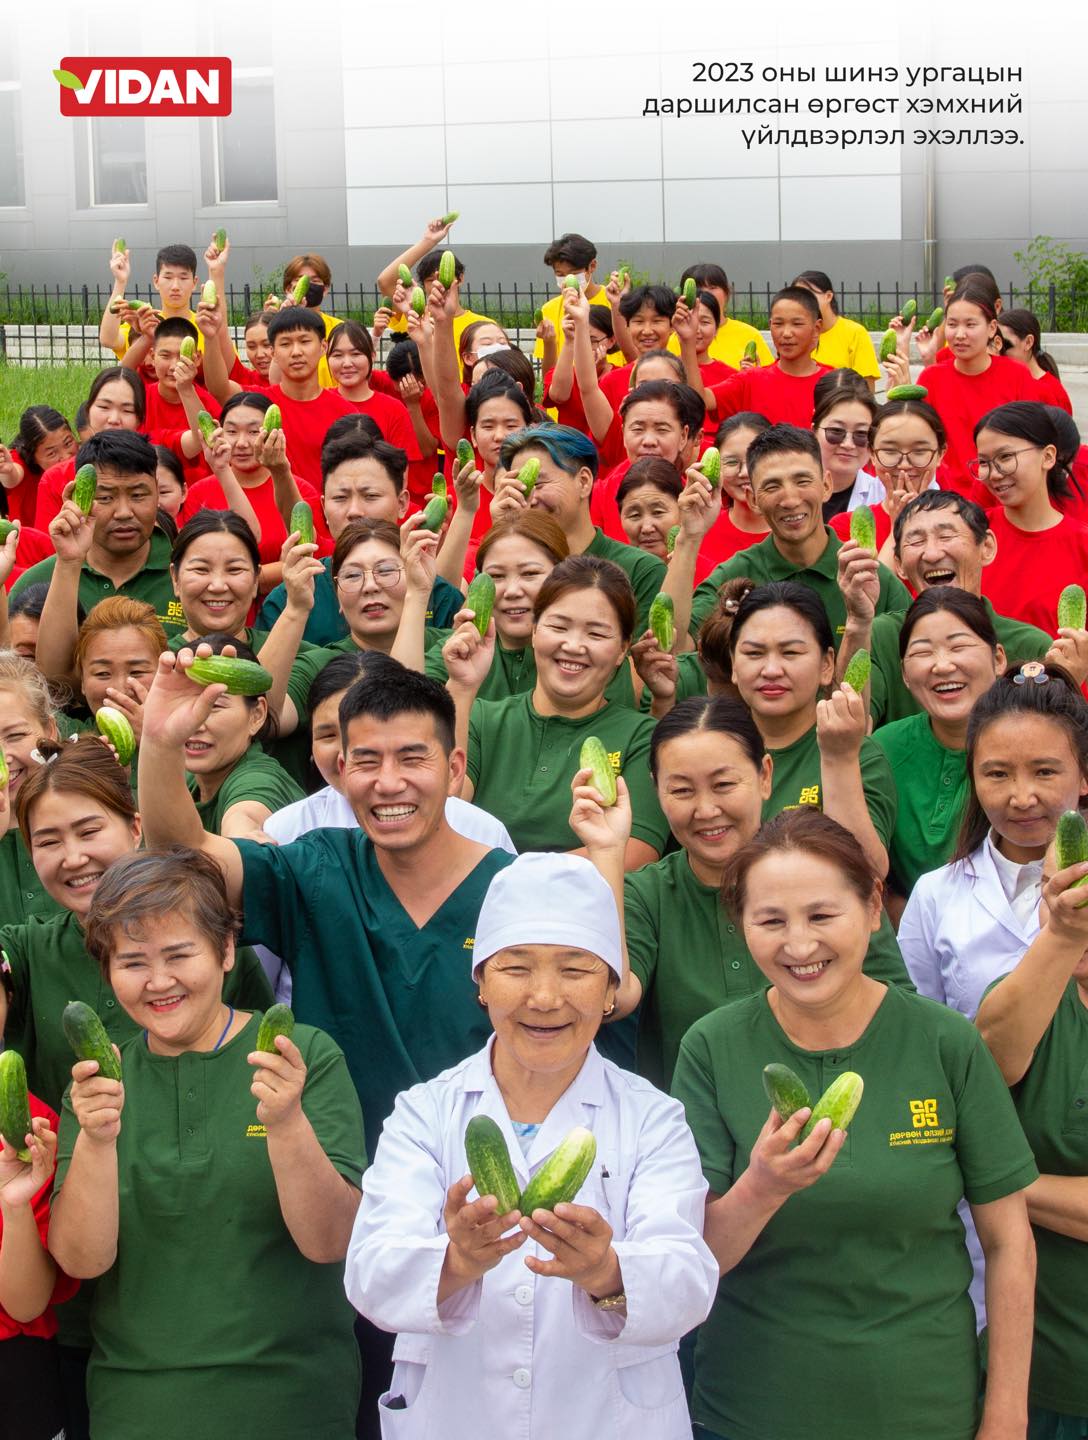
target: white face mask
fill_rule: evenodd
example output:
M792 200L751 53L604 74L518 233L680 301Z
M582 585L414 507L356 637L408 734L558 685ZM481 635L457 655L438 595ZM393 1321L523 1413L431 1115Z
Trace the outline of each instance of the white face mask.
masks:
M511 347L500 342L482 346L476 351L476 358L479 360L497 352L509 350Z
M563 287L568 285L568 281L572 278L578 282L580 290L584 292L588 283L588 277L586 272L573 272L557 282L561 291Z

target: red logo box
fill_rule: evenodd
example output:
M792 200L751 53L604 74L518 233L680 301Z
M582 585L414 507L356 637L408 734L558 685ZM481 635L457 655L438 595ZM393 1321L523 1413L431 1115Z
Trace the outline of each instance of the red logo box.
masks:
M230 58L201 56L181 57L98 57L64 57L55 73L60 89L60 112L65 117L144 116L210 117L230 115L232 96L232 68Z

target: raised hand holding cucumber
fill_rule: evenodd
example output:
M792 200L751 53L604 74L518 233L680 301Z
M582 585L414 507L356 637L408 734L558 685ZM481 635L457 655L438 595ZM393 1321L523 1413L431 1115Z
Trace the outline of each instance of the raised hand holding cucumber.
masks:
M298 1119L305 1119L301 1105L307 1070L300 1051L288 1034L281 1030L271 1041L274 1050L257 1049L247 1056L247 1062L255 1068L250 1090L257 1102L256 1117L269 1131Z
M629 792L621 775L616 777L616 800L612 805L603 806L589 767L577 770L572 780L572 808L569 822L572 831L589 854L616 853L622 857L631 834L632 816Z
M830 1168L845 1142L846 1134L841 1130L834 1130L828 1118L821 1119L804 1141L796 1144L813 1111L806 1105L796 1110L785 1121L773 1107L752 1149L748 1167L736 1182L767 1217L775 1212L794 1194L816 1183Z
M58 1140L57 1133L51 1130L47 1118L38 1116L31 1120L26 1136L21 1137L27 1159L19 1159L16 1150L5 1136L0 1159L0 1211L7 1216L17 1208L30 1205L37 1194L52 1176L55 1168Z

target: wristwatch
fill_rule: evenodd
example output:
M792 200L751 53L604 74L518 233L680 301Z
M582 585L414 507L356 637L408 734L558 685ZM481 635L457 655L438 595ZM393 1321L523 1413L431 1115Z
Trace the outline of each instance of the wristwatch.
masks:
M627 1299L625 1292L621 1291L616 1294L599 1298L592 1297L594 1306L600 1311L615 1311L626 1309Z

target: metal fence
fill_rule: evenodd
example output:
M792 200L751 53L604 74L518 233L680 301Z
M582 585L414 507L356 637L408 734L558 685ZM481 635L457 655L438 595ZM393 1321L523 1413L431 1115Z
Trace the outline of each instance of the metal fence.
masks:
M103 286L4 286L0 286L0 360L27 365L109 362L112 356L98 341L98 326L113 289ZM836 292L840 312L876 331L884 328L889 317L899 312L908 299L914 299L923 318L942 302L941 296L915 286L878 283L874 286L840 286ZM1026 307L1037 315L1044 331L1088 332L1088 290L1056 285L1018 287L1010 284L1001 291L1008 308ZM482 285L461 293L464 306L492 318L511 330L532 331L536 311L557 293L555 285L513 284ZM328 313L370 324L381 297L375 286L331 286L323 304ZM738 286L732 292L730 314L761 329L767 329L771 301L778 287L769 284ZM227 286L225 298L231 325L239 328L247 317L260 309L265 293L254 285ZM148 287L133 286L127 293L129 298L158 303L158 295ZM532 335L520 334L516 342L526 346Z

